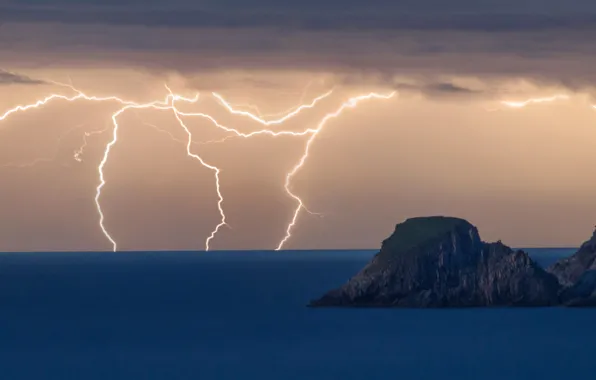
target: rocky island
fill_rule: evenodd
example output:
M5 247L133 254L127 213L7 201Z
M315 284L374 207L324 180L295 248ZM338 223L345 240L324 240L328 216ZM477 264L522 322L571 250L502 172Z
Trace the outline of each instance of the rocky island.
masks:
M476 228L464 219L438 216L413 218L397 225L393 234L382 243L381 249L363 269L340 288L330 291L321 298L310 303L311 307L335 306L342 307L401 307L424 308L506 306L532 307L567 304L579 306L596 305L596 235L582 246L577 254L556 264L545 271L522 250L514 250L500 242L488 243L482 241Z
M546 270L556 276L562 288L560 296L561 302L569 306L596 306L596 230L590 239L582 244L579 250L569 258L563 259L553 265Z

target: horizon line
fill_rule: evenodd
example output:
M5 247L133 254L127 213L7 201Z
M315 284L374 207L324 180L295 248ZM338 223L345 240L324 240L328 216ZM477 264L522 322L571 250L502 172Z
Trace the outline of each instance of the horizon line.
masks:
M211 250L207 251L203 250L170 250L166 249L146 250L122 250L115 252L108 250L41 250L19 251L0 251L0 254L16 254L39 253L99 253L117 254L120 253L126 254L143 253L215 253L238 252L254 253L257 252L282 252L310 252L314 251L333 252L337 252L341 251L345 252L368 251L379 251L381 248L351 248L347 249L335 248L330 248L326 249L287 249L278 251L274 249L227 249ZM521 250L532 249L579 249L579 246L525 246L523 247L511 247L511 249Z

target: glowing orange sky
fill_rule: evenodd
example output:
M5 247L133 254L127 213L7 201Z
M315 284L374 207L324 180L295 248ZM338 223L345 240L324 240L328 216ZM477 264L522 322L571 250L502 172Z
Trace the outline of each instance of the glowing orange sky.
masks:
M285 248L376 248L397 223L410 216L443 214L466 218L479 227L483 237L517 246L576 246L591 232L596 218L596 182L590 178L596 132L596 110L592 108L596 57L592 50L596 27L577 14L560 12L558 5L531 0L500 2L498 8L477 6L465 0L455 2L466 14L449 11L435 0L424 0L403 9L382 0L374 0L378 8L363 10L359 1L344 1L341 13L334 9L332 1L305 1L283 7L261 0L249 5L233 0L205 4L202 10L184 0L157 9L128 0L112 4L89 0L72 5L63 2L49 8L35 0L0 7L0 114L18 104L30 103L58 91L72 96L67 88L39 83L50 80L73 83L91 96L115 95L142 103L165 98L164 82L184 97L201 91L202 99L197 105L180 104L182 112L207 112L223 124L248 133L263 126L241 115L232 115L209 94L214 90L235 105L251 103L264 114L277 114L333 88L333 95L279 128L298 131L316 127L323 117L351 96L371 91L400 93L392 101L365 102L329 123L313 143L308 161L292 179L292 189L316 215L302 213ZM89 135L79 163L73 156L87 134L108 128L118 105L55 102L51 106L11 117L0 124L0 205L3 209L0 250L110 250L111 246L99 227L94 198L99 179L97 169L112 131ZM161 249L200 249L219 220L213 173L186 155L185 133L170 112L137 110L120 116L120 137L104 167L106 183L101 198L106 227L122 250ZM184 119L194 137L193 151L220 168L228 227L220 229L211 246L215 249L275 249L283 235L297 203L284 190L285 177L302 155L308 137L264 136L213 144L199 143L227 136L204 119ZM569 97L552 102L534 103L519 109L505 107L500 101L523 101L530 98L548 98L558 93ZM578 0L575 9L593 12L591 3ZM495 18L493 11L513 11Z
M366 102L328 125L314 144L310 159L295 179L294 188L310 209L323 215L302 214L287 248L347 248L376 247L396 223L410 216L440 214L462 216L477 224L488 240L501 239L513 245L574 245L591 229L596 207L592 198L596 183L590 180L592 141L596 141L596 116L587 99L578 94L567 100L517 109L504 108L494 99L432 99L406 93L389 102ZM82 143L83 133L107 127L117 105L57 102L46 108L14 117L2 124L0 176L4 179L1 195L4 223L0 238L1 250L102 250L111 249L98 227L93 198L98 181L96 169L111 133L91 136L81 164L73 159L73 153ZM184 142L185 136L170 113L141 110L122 115L120 139L105 167L106 184L102 198L107 227L123 250L152 249L200 249L218 219L212 173L185 155L185 145L143 123L151 122ZM234 139L218 144L192 146L222 170L222 188L230 228L223 228L212 243L214 249L275 249L296 204L283 190L284 177L301 155L307 137L261 137L248 140ZM113 93L142 101L165 96L161 80L150 75L117 75L78 69L67 71L74 83L84 91L102 96ZM271 76L281 84L273 89L239 88L221 93L233 103L253 102L264 112L283 111L299 102L307 73L287 73ZM297 131L316 126L324 114L361 89L343 86L318 106L283 126ZM224 124L249 132L261 126L249 119L231 115L207 94L197 106L180 106L186 112L208 111ZM6 108L66 89L44 86L12 85L0 88L0 100ZM204 120L187 120L197 143L226 136ZM314 75L306 96L312 98L334 84ZM61 80L66 71L27 71L28 76ZM195 92L178 77L170 77L176 91L189 95ZM57 150L56 160L23 167L6 164L27 164L41 157L51 158ZM547 94L543 89L519 87L525 93ZM86 124L70 133L58 144L60 134L82 123ZM263 74L245 73L258 79Z

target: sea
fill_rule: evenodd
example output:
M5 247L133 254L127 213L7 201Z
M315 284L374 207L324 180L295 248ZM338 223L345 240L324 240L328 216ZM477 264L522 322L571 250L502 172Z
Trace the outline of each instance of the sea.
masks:
M447 310L306 308L309 301L340 285L367 263L374 254L374 250L354 251L304 251L73 253L0 253L0 380L99 380L255 379L260 380L440 379L475 380L504 379L587 379L596 377L596 309L548 308L522 309L451 309ZM544 266L572 253L575 249L527 249L531 256Z

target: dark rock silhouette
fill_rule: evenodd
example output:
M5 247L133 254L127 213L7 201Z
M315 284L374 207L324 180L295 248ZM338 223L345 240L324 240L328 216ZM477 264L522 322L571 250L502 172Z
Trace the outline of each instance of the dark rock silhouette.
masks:
M559 282L563 286L560 297L562 302L570 306L596 306L596 230L590 239L582 244L580 248L575 254L568 258L562 259L546 270L556 276Z
M542 269L522 251L515 251L499 242L495 243L482 242L475 226L462 219L447 217L423 217L409 219L397 225L394 233L382 243L382 248L369 264L340 288L329 292L319 299L311 302L310 306L397 307L468 307L491 306L549 306L558 304L560 286L556 277Z

